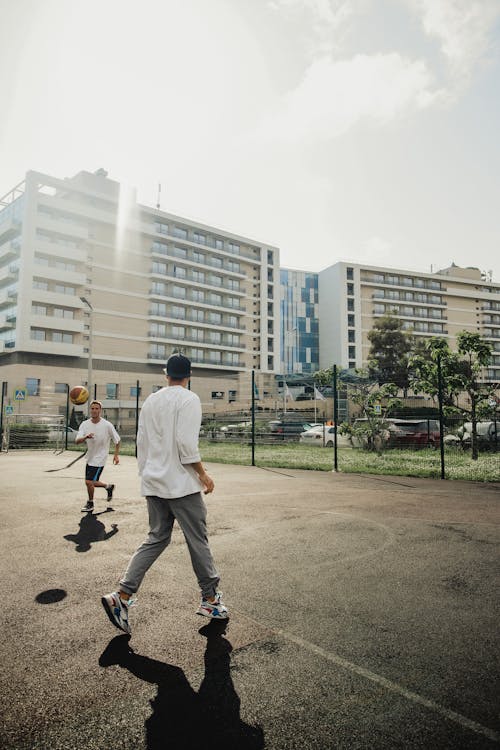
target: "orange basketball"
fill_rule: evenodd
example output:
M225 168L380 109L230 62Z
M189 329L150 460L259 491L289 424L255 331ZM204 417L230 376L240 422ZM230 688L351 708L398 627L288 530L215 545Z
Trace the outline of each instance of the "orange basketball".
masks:
M71 388L69 393L69 397L72 403L76 405L82 405L86 403L89 397L89 393L88 389L84 386L75 386Z

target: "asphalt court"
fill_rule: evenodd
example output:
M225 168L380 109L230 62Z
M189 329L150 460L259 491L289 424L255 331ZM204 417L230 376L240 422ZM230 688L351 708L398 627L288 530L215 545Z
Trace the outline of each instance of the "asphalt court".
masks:
M80 514L85 496L82 461L55 473L46 470L65 466L75 454L13 452L1 455L2 485L0 492L2 604L1 748L188 748L195 747L256 748L488 748L500 745L498 706L498 558L500 485L269 469L208 464L217 488L207 499L209 534L231 618L226 631L196 616L197 588L182 535L176 530L171 545L147 575L131 615L133 633L130 641L111 626L100 605L100 595L114 589L117 580L146 531L145 501L140 497L135 458L123 457L118 467L108 463L103 478L117 484L111 510L107 511L104 489L96 493L96 513Z

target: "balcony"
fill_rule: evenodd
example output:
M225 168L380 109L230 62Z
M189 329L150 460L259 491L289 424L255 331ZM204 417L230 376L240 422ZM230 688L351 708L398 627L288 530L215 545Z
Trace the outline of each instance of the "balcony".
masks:
M19 256L21 245L19 240L15 239L5 244L0 247L0 264L5 261L12 260Z
M22 226L22 222L16 218L10 217L5 221L0 224L0 243L13 239L20 234Z

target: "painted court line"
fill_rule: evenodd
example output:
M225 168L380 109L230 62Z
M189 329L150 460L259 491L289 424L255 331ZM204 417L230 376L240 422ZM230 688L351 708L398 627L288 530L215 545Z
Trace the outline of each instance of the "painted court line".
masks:
M295 644L337 665L400 695L406 699L423 706L439 714L445 718L461 726L496 742L500 741L500 735L494 731L456 712L446 708L377 674L370 671L339 656L301 638L281 629L275 629L274 633Z

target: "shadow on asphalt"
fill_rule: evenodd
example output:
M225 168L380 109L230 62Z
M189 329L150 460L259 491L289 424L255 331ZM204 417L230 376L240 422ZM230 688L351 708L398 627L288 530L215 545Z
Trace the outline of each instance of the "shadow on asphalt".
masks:
M198 692L193 689L181 668L136 654L129 645L130 636L124 634L113 638L99 658L99 665L105 667L115 664L127 670L139 679L158 686L158 693L151 703L153 714L145 721L146 737L146 749L151 750L165 750L170 747L179 750L197 750L201 748L232 748L240 750L261 750L264 746L264 735L261 727L248 725L240 718L240 700L235 690L230 673L231 644L224 636L228 623L214 620L198 631L208 640L204 656L205 674Z
M64 535L64 539L74 542L76 546L75 552L86 552L90 550L93 542L106 541L118 532L118 528L116 524L112 524L110 531L106 532L105 526L102 522L98 520L97 516L107 512L110 512L114 509L110 508L100 513L86 513L80 520L78 533L73 534Z

